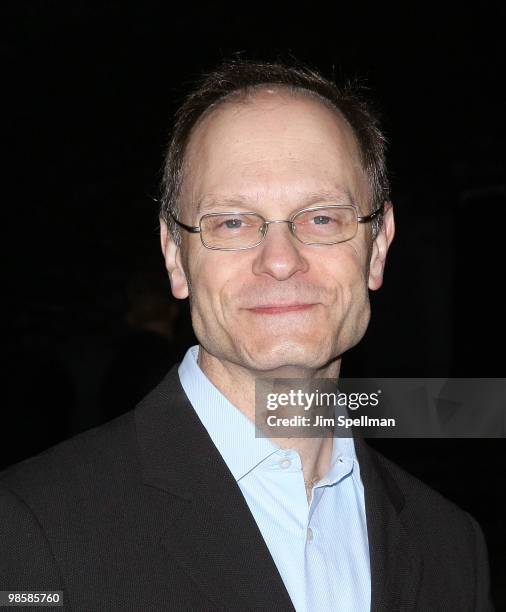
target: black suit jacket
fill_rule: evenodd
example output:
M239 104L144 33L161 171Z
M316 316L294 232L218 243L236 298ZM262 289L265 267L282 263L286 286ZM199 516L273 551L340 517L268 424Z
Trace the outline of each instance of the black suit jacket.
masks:
M87 611L144 610L293 610L292 602L241 491L182 390L176 365L158 386L134 409L110 422L68 440L0 473L0 590L64 590L65 609ZM492 610L488 594L488 564L485 542L479 526L472 517L357 439L356 446L364 484L372 579L372 610L386 612L415 610L460 612Z

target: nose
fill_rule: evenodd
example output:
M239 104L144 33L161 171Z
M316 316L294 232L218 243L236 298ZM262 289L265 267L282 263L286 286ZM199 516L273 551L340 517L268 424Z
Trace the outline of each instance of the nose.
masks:
M286 280L298 272L306 272L309 267L307 259L303 256L301 249L304 245L294 237L290 230L289 222L285 221L271 221L266 226L264 230L267 234L262 242L256 249L256 256L253 265L253 272L258 275L266 274L277 280Z

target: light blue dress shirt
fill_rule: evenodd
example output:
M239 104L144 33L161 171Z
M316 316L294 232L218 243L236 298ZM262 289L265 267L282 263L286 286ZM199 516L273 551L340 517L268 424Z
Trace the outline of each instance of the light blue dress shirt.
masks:
M300 457L296 450L280 448L268 438L255 437L256 425L239 410L212 384L199 367L197 360L199 348L197 344L188 350L178 370L182 386L192 405L239 486L276 565L297 612L364 612L370 610L370 566L363 484L352 438L334 438L331 466L327 474L313 488L311 504L307 499Z

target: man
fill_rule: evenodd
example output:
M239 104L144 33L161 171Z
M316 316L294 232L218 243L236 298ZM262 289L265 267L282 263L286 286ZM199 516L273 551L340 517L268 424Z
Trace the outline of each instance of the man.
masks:
M262 379L338 380L342 356L363 337L370 317L368 291L381 287L387 252L394 235L393 209L388 197L383 138L373 114L351 89L341 90L310 69L235 60L207 75L180 108L166 161L161 212L161 244L174 297L190 300L194 331L199 343L133 411L14 467L2 475L0 589L61 589L69 609L96 610L378 610L490 610L487 557L483 534L473 518L369 448L360 437L256 437L255 423L255 380Z

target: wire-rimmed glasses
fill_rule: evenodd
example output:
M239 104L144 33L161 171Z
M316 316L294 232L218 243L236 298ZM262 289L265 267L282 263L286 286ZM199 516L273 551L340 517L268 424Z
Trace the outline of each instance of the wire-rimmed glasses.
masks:
M370 222L383 211L384 204L368 215L362 216L358 215L358 208L353 204L340 205L321 205L303 209L295 213L287 220L266 220L262 215L252 212L215 212L204 214L200 219L198 226L191 226L183 223L170 211L171 217L177 225L191 233L200 233L202 244L208 249L229 251L246 250L257 246L265 239L270 224L279 223L288 223L292 235L305 245L332 245L348 241L357 234L358 224Z

